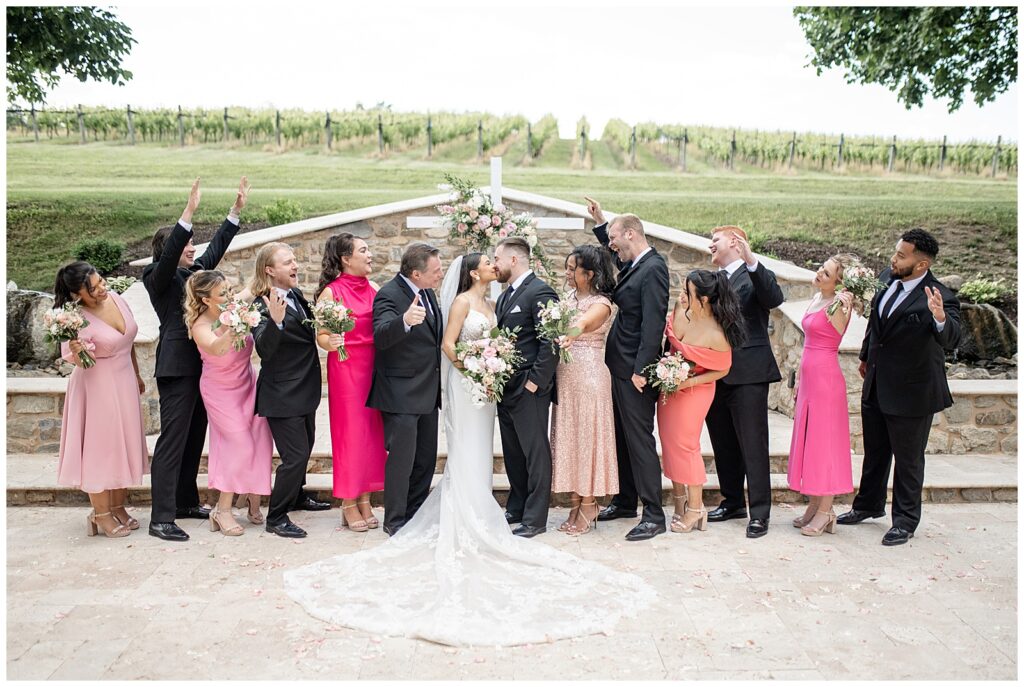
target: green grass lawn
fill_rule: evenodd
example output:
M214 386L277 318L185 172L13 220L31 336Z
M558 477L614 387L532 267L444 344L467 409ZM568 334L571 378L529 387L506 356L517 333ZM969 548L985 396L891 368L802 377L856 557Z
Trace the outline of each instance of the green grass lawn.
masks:
M73 247L84 238L107 237L129 244L149 237L156 228L177 220L193 177L202 176L204 193L196 222L219 223L230 206L240 175L247 174L254 188L242 221L264 219L266 206L284 197L298 203L308 217L434 193L446 170L485 186L489 181L489 165L473 163L475 141L439 145L430 161L418 150L377 158L375 141L330 154L310 148L281 153L255 148L129 146L94 142L84 146L9 142L7 162L7 276L26 288L50 289L56 267L73 256ZM887 255L900 231L918 224L936 232L944 249L936 273L993 273L1016 281L1017 182L968 178L849 176L803 172L792 175L716 171L691 161L702 173L679 174L645 148L638 150L638 171L621 170L613 152L602 141L590 141L593 170L570 170L574 141L552 141L530 166L519 166L526 148L517 140L508 148L504 177L505 185L580 203L584 195L596 196L608 210L636 213L646 219L699 234L725 222L742 226L762 241L791 241L825 247L841 246L866 255Z

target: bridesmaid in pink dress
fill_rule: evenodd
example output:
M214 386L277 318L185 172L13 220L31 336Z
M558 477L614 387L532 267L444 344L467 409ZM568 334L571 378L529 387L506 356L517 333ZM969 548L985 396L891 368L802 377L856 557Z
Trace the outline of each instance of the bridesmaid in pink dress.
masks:
M108 537L123 537L139 527L138 521L128 515L124 507L127 487L141 485L148 468L148 455L140 401L145 385L139 373L133 345L138 328L130 308L118 294L107 290L106 283L91 264L79 261L58 270L54 291L56 308L77 300L88 323L80 332L78 339L60 344L62 357L76 366L70 377L63 410L57 484L79 488L88 493L93 510L87 517L87 532L91 536L101 531ZM97 363L86 370L77 355L86 349Z
M674 511L670 527L673 532L686 533L696 528L702 531L707 528L707 511L703 505L703 486L707 479L700 443L701 430L715 394L716 381L728 374L732 361L732 349L742 345L745 334L740 306L724 271L693 270L686 278L683 289L672 313L668 316L665 330L667 350L680 354L694 365L688 378L675 393L662 396L657 408L658 428L662 449L663 472L673 484Z
M579 336L563 338L559 343L572 354L572 363L559 363L556 374L559 402L553 406L550 435L552 460L552 492L570 494L572 508L566 521L558 529L571 535L585 534L595 525L598 511L597 497L617 494L619 489L614 426L608 419L612 416L611 377L604 359L605 338L611 326L612 305L609 297L615 286L613 263L608 250L590 245L581 245L566 258L566 284L572 289L562 302L581 311L574 325L581 329Z
M367 278L372 271L372 255L366 242L347 232L329 238L325 246L317 300L340 301L354 313L355 329L343 335L333 335L321 329L317 336L318 345L327 351L328 394L333 460L333 496L342 499L342 523L352 531L361 532L380 526L370 504L370 493L383 489L386 455L382 417L379 411L365 406L372 380L375 350L373 343L373 299L379 287ZM336 351L343 340L348 359L340 362Z
M836 515L832 508L834 496L853 492L849 419L846 383L838 362L838 348L849 322L854 299L849 292L835 293L844 271L856 259L852 256L838 255L829 259L818 269L813 284L819 289L802 320L805 338L800 370L788 467L789 487L809 497L809 504L804 514L794 520L794 526L801 528L801 533L810 536L819 536L824 532L835 533ZM831 316L826 312L829 305L838 299L840 305Z
M217 322L221 312L219 306L230 299L230 285L220 271L197 271L186 283L184 309L185 323L204 363L199 385L209 422L208 487L220 492L218 501L210 515L210 529L233 537L245 532L235 519L231 510L232 497L237 493L249 501L248 520L254 524L262 524L263 517L259 510L260 495L270 495L273 443L267 420L255 414L256 373L251 361L254 343L251 335L247 335L242 350L234 350L231 329ZM239 294L241 299L250 300L248 290Z

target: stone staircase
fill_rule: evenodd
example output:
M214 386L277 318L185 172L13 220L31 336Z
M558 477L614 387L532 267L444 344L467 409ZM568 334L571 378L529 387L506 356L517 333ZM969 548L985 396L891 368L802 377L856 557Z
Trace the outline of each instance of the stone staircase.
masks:
M924 500L934 502L975 501L1017 501L1016 412L1016 381L951 381L956 404L935 417L925 475ZM7 461L7 505L76 505L88 503L84 492L56 485L56 470L66 378L8 378L7 397L8 454ZM770 452L773 502L798 502L802 497L788 489L786 476L792 420L779 412L769 412ZM317 436L307 475L307 486L322 498L331 501L332 469L326 387L317 415ZM508 489L499 434L496 427L494 449L494 490L496 498L504 503ZM718 484L710 442L705 428L701 442L709 479L706 487L709 504L718 501ZM436 481L442 472L448 452L443 424L440 428ZM143 486L130 490L133 504L150 502L148 475ZM206 493L206 450L205 446L199 481L201 492ZM853 454L854 484L858 483L863 456ZM663 502L669 504L671 484L663 478ZM151 453L158 435L147 436ZM556 494L554 505L565 505L565 498ZM851 502L852 496L846 496L839 502Z

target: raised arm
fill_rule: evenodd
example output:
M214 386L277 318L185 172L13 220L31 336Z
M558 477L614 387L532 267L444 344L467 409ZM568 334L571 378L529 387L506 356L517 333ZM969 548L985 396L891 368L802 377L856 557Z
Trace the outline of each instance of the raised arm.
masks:
M246 177L242 176L235 202L229 212L227 217L212 239L203 255L197 257L195 262L199 269L209 270L214 269L223 257L232 240L239 230L240 214L246 203L248 194L251 189Z
M183 250L192 238L191 219L201 199L200 179L197 177L192 186L186 206L179 220L164 244L163 250L155 268L144 275L144 284L149 292L155 296L164 293L172 284Z

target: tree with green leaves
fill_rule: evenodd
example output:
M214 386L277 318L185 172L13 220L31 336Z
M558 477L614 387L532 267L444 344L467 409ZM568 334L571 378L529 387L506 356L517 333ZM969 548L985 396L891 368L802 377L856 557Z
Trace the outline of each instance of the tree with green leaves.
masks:
M810 65L816 67L818 76L826 69L837 66L845 68L847 83L878 83L897 93L897 99L909 109L922 106L925 96L949 99L948 111L953 112L963 104L965 91L969 89L980 107L1005 91L1017 78L1017 7L815 7L799 6L794 8L794 14L814 52Z
M7 95L9 103L19 98L31 103L44 103L46 91L55 87L63 74L69 74L81 81L92 79L123 85L132 78L132 73L121 67L121 62L136 42L131 36L131 29L108 11L93 7L7 7Z

